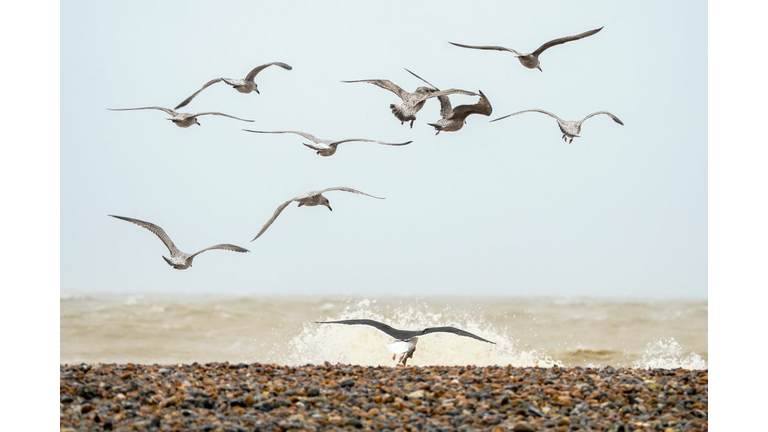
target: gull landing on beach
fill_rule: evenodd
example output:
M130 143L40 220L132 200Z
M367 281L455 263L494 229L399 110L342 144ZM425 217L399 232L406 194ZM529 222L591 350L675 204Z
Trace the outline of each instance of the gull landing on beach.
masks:
M287 70L292 70L291 66L281 62L273 62L265 64L259 66L250 71L244 79L223 78L225 77L212 79L205 84L197 91L190 96L174 108L178 109L186 105L202 91L211 85L223 81L239 92L245 94L253 92L260 94L258 87L254 80L256 75L265 68L275 65Z
M507 51L515 54L522 65L530 69L538 69L542 71L539 60L539 56L547 49L557 45L591 36L600 31L603 27L588 31L575 35L555 39L545 43L533 52L528 54L523 54L513 49L499 46L480 46L468 45L450 42L449 43L453 45L466 48L486 50L492 50Z
M395 93L404 102L399 105L390 104L390 108L394 116L401 121L401 125L409 121L411 129L416 118L416 114L424 105L427 99L435 97L446 96L452 94L461 94L473 96L477 96L477 94L472 92L457 89L439 90L433 87L427 87L423 86L419 87L412 93L407 92L400 87L388 80L380 79L371 79L367 80L341 81L345 83L350 83L363 82L372 84ZM406 69L410 73L423 81L425 81L414 73Z
M386 324L369 319L351 319L344 320L317 322L315 323L324 324L369 325L385 333L396 340L395 342L385 345L393 354L392 360L395 360L397 354L403 353L397 363L406 366L407 359L412 358L415 351L419 336L440 332L449 333L472 338L488 343L495 344L495 342L490 341L466 331L458 328L448 326L427 328L419 331L396 329Z
M242 129L245 131L255 133L271 133L275 134L290 133L297 134L310 140L315 144L310 144L302 143L307 147L315 150L317 155L328 157L334 155L339 144L347 142L370 142L392 146L402 146L412 143L412 141L401 143L391 143L368 139L358 138L352 138L334 141L334 140L321 139L307 133L298 131L261 131Z
M192 262L195 256L201 253L209 250L218 249L244 253L249 251L241 247L230 244L219 244L201 250L193 254L190 254L180 251L162 228L152 223L136 219L121 216L109 215L109 216L127 221L133 223L150 231L159 237L162 242L163 242L170 252L170 258L162 255L167 264L178 270L183 270L192 266Z
M378 197L347 187L333 187L318 191L311 191L291 199L282 204L277 208L272 216L265 224L260 231L251 241L253 241L260 237L269 227L286 207L294 201L298 202L298 207L305 206L317 206L319 205L326 206L331 212L332 210L328 199L321 194L331 191L344 191L367 196L378 199L386 199L384 198Z
M218 112L205 112L196 114L180 113L170 109L156 106L150 107L127 108L119 109L114 109L108 108L108 110L119 111L153 109L163 111L172 116L173 117L167 119L170 120L179 127L186 128L194 124L200 125L197 119L198 116L207 115L216 115L223 116L246 122L254 122L254 120L249 120L236 117Z
M490 121L493 122L512 116L527 112L539 112L550 116L556 119L560 129L563 134L562 139L566 142L571 143L575 137L580 137L579 134L581 130L582 123L586 120L596 115L603 114L607 115L620 125L624 125L624 123L616 116L606 111L600 111L592 113L580 120L576 121L570 121L564 120L553 114L547 111L539 109L529 109L510 114Z

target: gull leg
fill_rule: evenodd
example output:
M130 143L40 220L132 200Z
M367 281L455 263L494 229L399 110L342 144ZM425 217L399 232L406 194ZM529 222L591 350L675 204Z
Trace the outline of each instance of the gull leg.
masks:
M403 355L404 357L405 353L404 353L396 363L396 367L403 367L406 365L402 364ZM393 355L393 359L395 359L396 355L397 354Z
M405 366L406 366L408 359L412 358L416 348L415 346L409 350L401 356L401 361L404 367Z

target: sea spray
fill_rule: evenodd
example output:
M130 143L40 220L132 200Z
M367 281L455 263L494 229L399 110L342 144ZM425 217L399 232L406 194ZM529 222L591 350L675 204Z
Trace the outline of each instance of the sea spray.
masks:
M647 348L640 359L633 363L633 367L637 368L648 369L658 368L671 369L680 368L693 370L696 369L707 369L706 361L700 356L694 353L683 353L683 349L679 343L673 338L663 338L647 344Z
M536 366L547 367L556 364L554 360L533 350L527 350L521 347L519 341L512 338L508 328L496 328L484 318L482 311L458 311L449 306L438 310L431 309L424 301L412 299L402 300L397 304L384 306L374 300L365 299L361 300L349 300L341 312L333 313L330 307L318 314L317 321L321 321L366 318L389 324L394 328L414 330L440 326L454 326L497 343L492 344L448 333L435 333L420 337L414 356L408 363L415 366L436 365L473 365L482 366L497 365ZM271 351L270 355L277 363L290 365L317 364L325 362L348 364L394 366L395 362L384 346L393 340L385 334L370 326L358 325L318 324L313 322L304 324L300 332L287 341L277 344Z

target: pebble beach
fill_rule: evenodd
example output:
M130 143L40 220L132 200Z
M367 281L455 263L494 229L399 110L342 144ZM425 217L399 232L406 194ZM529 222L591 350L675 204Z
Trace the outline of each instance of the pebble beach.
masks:
M114 430L119 431L275 431L370 430L443 431L458 430L509 431L569 430L622 431L689 431L708 430L708 370L557 367L467 366L379 367L336 364L286 366L271 364L224 363L166 365L118 364L98 364L60 365L60 431Z

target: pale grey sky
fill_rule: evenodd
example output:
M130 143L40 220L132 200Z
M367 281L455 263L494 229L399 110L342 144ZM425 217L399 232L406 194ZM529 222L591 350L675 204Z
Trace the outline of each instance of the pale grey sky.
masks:
M707 6L706 2L581 2L388 3L335 2L331 5L250 2L236 7L197 2L173 3L139 2L124 3L76 2L61 5L61 290L67 292L234 292L258 294L564 295L568 296L707 297ZM394 94L369 84L339 81L378 78L389 79L409 91L422 84L403 69L410 69L438 87L484 91L494 108L491 117L470 116L462 131L437 134L426 123L440 119L438 100L428 100L411 129L394 118L387 107L399 101ZM256 76L261 94L242 95L222 83L210 86L180 112L219 111L256 121L250 124L213 115L199 118L202 125L180 130L159 111L112 112L105 109L160 105L170 109L213 77L241 78L254 66L276 60L290 64L293 71L270 67ZM213 250L197 257L192 268L177 272L160 258L168 251L152 233L106 215L135 217L161 225L181 250L192 252L217 243L233 243L252 250L248 255ZM394 142L415 141L404 147L343 143L336 155L324 159L303 146L299 136L249 134L240 129L300 130L325 138L361 137ZM381 201L337 191L326 194L335 209L288 207L260 239L249 242L280 203L303 192L344 185L387 198ZM543 71L525 69L511 53L463 49L447 44L501 45L527 53L549 40L605 26L592 37L551 48L540 56ZM573 144L564 144L554 119L532 112L489 124L488 120L529 108L542 108L572 121L598 110L610 111L625 122L623 127L600 115L587 121ZM453 96L453 105L476 102L477 97Z

